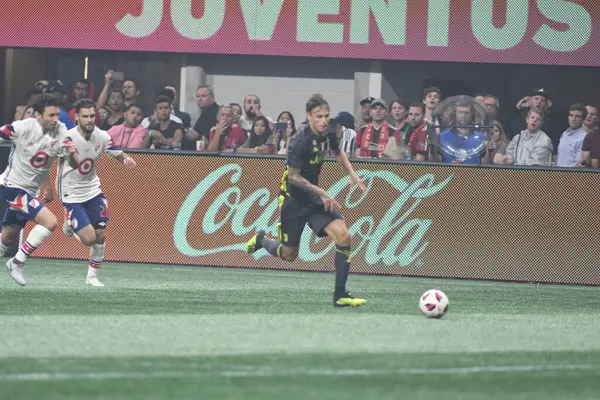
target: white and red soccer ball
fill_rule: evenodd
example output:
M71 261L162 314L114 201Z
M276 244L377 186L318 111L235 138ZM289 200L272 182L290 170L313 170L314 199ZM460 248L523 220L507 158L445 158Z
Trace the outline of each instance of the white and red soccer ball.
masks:
M448 310L449 306L449 301L447 296L442 291L435 289L426 291L420 298L419 305L420 310L426 317L431 318L440 318L444 316Z

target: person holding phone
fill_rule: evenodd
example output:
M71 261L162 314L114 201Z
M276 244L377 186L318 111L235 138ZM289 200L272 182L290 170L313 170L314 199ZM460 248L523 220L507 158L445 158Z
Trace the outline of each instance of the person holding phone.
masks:
M295 120L291 112L287 111L283 111L278 116L273 135L274 139L272 140L277 147L276 154L284 155L287 154L290 142L293 136L296 132Z

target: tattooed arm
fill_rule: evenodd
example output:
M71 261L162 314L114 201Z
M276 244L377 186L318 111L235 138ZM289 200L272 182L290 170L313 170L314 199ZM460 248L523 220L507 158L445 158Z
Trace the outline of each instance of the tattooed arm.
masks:
M332 198L327 195L326 191L318 186L312 184L306 179L300 175L300 168L293 168L288 166L288 175L287 177L288 183L306 192L315 197L320 198L323 202L325 210L333 212L335 208L341 209L340 204L336 200Z

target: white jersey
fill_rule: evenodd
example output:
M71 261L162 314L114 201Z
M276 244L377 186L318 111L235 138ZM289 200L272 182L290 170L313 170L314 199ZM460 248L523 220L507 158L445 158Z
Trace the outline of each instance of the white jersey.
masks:
M0 185L22 189L32 196L36 197L42 184L48 177L49 171L57 157L63 154L64 148L64 142L67 136L67 129L61 121L52 135L45 133L36 118L29 118L24 120L16 121L0 128L0 140L11 142L13 146L10 153L8 165L5 171L0 176Z
M120 148L114 145L112 140L107 132L95 127L88 140L85 139L79 131L77 127L68 131L68 136L73 142L77 148L79 166L75 170L70 166L66 157L62 157L59 164L59 169L57 176L56 186L59 198L64 203L83 203L93 198L102 193L100 180L96 172L96 164L101 154L105 152L109 155L115 157L119 156L122 152Z

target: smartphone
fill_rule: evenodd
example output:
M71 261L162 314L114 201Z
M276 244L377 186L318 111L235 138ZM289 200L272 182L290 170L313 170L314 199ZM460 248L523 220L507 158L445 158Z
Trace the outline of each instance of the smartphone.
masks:
M288 126L288 122L277 122L275 125L275 130L278 131L284 132L287 130Z
M124 72L113 72L112 75L113 79L119 81L123 81L124 79Z

